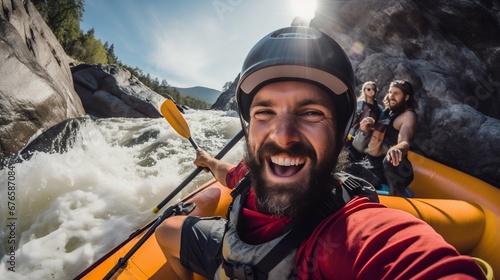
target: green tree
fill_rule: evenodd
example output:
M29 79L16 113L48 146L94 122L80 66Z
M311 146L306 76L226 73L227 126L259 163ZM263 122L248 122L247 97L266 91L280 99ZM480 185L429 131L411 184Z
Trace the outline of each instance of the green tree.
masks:
M84 10L84 0L33 0L33 2L44 19L53 32L54 34L65 50L68 49L81 37L82 33L80 29L80 22L83 16Z
M229 89L233 82L231 81L229 81L225 83L222 88L222 92L224 92L228 90Z
M118 58L115 53L114 50L114 44L110 44L112 45L108 47L108 42L105 42L104 47L106 51L107 61L108 64L118 64L119 62Z
M93 64L97 64L99 63L104 64L108 61L105 48L101 41L95 38L93 27L87 33L82 36L78 42L73 45L70 52L75 58L86 63Z

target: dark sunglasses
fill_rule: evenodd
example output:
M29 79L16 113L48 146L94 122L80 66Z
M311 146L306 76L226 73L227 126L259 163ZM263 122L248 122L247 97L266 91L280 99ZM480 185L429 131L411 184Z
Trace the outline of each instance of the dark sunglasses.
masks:
M373 91L375 90L371 88L365 88L365 90L370 91L374 90Z

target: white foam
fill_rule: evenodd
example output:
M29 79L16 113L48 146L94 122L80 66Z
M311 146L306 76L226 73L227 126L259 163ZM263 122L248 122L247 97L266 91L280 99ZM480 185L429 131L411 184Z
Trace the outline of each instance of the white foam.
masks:
M14 165L15 170L17 231L16 236L16 272L8 272L7 215L7 168L0 171L1 214L2 232L0 274L10 279L71 279L135 231L157 216L150 211L161 201L189 174L196 168L193 164L195 153L188 140L181 137L162 119L118 119L90 121L83 125L79 133L74 147L64 154L37 153L30 160ZM201 148L214 155L240 130L239 120L222 112L206 111L188 111L185 117L190 126L192 136ZM235 163L242 158L242 143L239 143L223 160ZM183 196L211 177L209 173L199 175L194 184L187 186Z

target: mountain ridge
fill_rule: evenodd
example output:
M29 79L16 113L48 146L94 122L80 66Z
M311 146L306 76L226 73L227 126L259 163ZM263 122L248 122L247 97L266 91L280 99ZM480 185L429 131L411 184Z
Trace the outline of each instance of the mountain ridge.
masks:
M214 104L220 95L221 91L206 87L202 86L196 86L192 87L183 88L179 87L173 87L178 90L181 95L185 96L189 96L200 100L209 103L210 105Z

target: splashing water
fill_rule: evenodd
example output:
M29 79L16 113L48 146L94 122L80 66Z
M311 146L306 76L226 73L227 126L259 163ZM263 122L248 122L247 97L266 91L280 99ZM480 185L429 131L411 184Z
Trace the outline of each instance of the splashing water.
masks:
M195 167L193 163L195 152L188 140L178 135L164 119L104 119L92 120L88 118L77 132L75 144L65 153L35 153L31 159L0 170L0 216L1 220L0 273L3 279L71 279L149 221L157 217L151 210L169 194ZM239 121L234 112L204 111L188 111L184 116L190 127L192 137L202 148L214 156L241 129ZM186 187L172 203L193 190L211 177L210 173L203 172ZM243 144L241 140L223 159L236 164L243 157Z

